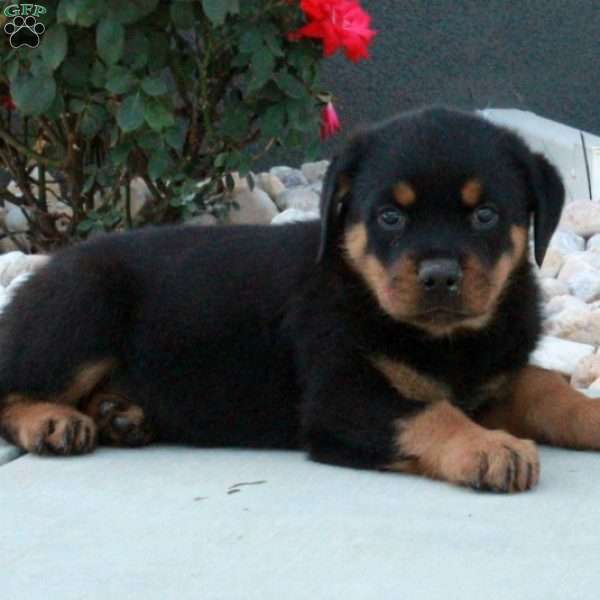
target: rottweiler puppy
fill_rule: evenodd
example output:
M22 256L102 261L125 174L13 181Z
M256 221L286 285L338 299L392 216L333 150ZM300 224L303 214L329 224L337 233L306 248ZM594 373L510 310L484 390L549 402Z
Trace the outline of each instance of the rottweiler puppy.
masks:
M133 447L155 441L213 446L306 448L312 459L334 464L420 474L476 488L504 492L527 490L538 482L539 464L534 440L576 448L600 448L600 405L573 390L559 374L527 365L540 333L540 298L528 256L529 224L533 221L535 260L541 263L563 205L564 189L556 170L542 155L531 152L518 135L469 113L436 107L405 114L356 133L330 165L321 196L322 221L276 226L162 227L104 236L56 253L16 294L0 319L0 425L2 435L30 453L67 455L91 452L98 443Z

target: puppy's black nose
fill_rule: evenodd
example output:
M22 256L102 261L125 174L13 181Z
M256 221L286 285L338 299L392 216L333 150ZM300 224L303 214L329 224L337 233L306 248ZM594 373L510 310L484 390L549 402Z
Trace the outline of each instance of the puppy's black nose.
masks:
M462 276L462 272L458 261L451 259L430 259L421 261L418 272L418 279L423 289L427 292L434 292L441 295L458 293Z

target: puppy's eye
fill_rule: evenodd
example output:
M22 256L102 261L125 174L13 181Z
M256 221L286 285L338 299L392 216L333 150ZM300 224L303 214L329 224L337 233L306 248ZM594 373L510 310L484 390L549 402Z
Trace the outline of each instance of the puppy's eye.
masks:
M498 221L499 216L495 208L491 206L484 206L479 207L472 212L471 221L474 228L482 230L489 229L495 226Z
M406 219L400 211L390 208L381 211L378 215L378 222L383 228L396 230L401 228L405 226Z

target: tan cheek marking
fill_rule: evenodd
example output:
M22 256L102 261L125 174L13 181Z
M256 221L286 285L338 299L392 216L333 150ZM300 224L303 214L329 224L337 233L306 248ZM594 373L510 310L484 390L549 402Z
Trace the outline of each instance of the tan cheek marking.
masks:
M364 224L357 224L348 229L345 235L344 248L346 257L351 267L360 274L370 288L383 311L396 319L414 312L417 300L415 287L412 283L416 277L415 267L409 259L401 259L394 269L394 275L402 284L402 289L398 284L391 286L391 276L382 264L372 255L366 253L367 241L367 232Z
M448 386L439 382L432 378L422 374L411 367L401 362L392 360L385 357L376 357L371 360L376 368L380 371L395 390L403 397L415 401L426 403L432 403L446 400L451 397L451 392Z
M405 182L399 182L394 186L393 191L394 196L396 203L402 207L406 207L410 206L414 204L416 200L416 194L412 186Z
M461 190L461 195L462 203L467 207L474 208L480 200L483 189L480 181L476 179L469 179L463 186Z
M469 256L465 262L464 269L464 298L469 310L480 315L463 323L464 328L480 329L488 323L512 273L522 260L526 252L528 236L526 228L518 226L512 226L510 232L512 247L510 251L503 254L490 274L487 273L485 267L474 256Z

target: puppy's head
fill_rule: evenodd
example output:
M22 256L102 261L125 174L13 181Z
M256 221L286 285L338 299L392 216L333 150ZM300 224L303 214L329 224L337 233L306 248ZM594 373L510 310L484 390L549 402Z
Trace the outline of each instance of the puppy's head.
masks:
M394 319L419 327L434 335L447 335L461 328L481 329L488 322L512 274L527 258L529 221L533 217L536 261L541 264L551 236L559 220L564 198L564 189L558 173L542 155L532 153L517 135L474 115L442 108L432 108L398 117L355 135L342 153L333 160L326 177L321 202L322 224L319 260L324 262L340 251L352 269L360 275L372 292L381 309Z

